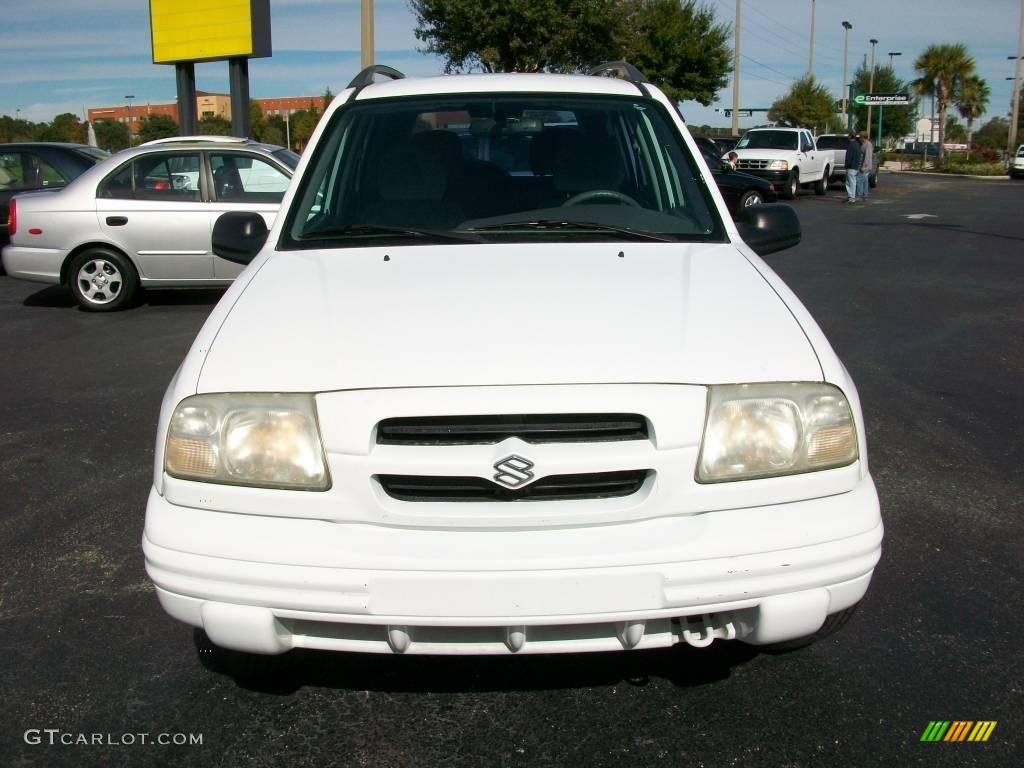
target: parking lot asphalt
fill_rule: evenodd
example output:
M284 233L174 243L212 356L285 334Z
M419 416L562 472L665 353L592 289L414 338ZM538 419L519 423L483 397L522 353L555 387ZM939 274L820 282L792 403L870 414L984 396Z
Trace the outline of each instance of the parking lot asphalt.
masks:
M514 658L412 658L305 652L285 675L242 683L210 666L190 629L163 614L146 577L139 543L152 468L156 421L163 390L219 294L152 292L137 309L105 316L80 312L63 290L0 277L0 634L2 686L0 764L16 766L651 766L1006 766L1021 754L1024 719L1021 652L1024 533L1024 342L1024 183L884 174L867 204L845 205L838 187L822 198L804 191L794 203L805 229L801 245L767 258L813 313L858 384L867 423L868 451L887 526L883 557L860 611L837 636L800 651L774 656L740 644L612 654ZM922 732L934 720L998 722L986 743L921 743Z

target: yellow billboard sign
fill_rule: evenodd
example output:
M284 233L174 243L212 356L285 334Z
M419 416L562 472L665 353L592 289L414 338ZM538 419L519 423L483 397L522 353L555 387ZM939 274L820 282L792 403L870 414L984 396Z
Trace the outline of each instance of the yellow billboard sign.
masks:
M150 0L153 63L166 64L181 62L220 60L239 57L265 57L271 55L270 14L269 0Z

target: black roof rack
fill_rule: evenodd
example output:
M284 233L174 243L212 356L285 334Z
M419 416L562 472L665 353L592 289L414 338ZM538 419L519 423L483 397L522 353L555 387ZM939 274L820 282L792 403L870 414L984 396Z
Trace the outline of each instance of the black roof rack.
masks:
M384 65L372 65L367 67L357 74L355 78L348 84L347 88L362 88L373 83L376 75L383 75L389 77L394 80L404 79L405 75L399 71L391 67Z
M594 67L587 71L587 75L596 76L610 76L625 80L637 84L650 83L649 79L637 68L633 65L625 61L621 60L619 61L605 62Z

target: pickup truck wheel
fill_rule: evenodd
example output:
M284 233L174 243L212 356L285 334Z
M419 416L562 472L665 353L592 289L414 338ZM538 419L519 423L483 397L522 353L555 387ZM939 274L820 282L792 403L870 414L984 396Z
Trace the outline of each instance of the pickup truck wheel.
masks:
M826 194L828 187L828 182L831 170L827 165L821 178L814 186L814 191L816 195L821 196Z
M796 198L799 187L799 170L794 169L791 173L782 194L785 199L791 200Z
M735 212L738 216L748 207L765 203L763 196L758 190L749 190L743 194L737 203Z
M104 248L90 248L77 255L71 263L68 272L68 281L74 298L83 310L97 312L115 311L126 307L133 299L139 284L138 274L130 261L119 252Z

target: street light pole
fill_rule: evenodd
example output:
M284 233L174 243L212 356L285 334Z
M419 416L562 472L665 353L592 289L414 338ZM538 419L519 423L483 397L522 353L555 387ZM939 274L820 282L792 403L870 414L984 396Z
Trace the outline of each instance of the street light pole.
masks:
M132 136L132 100L135 98L134 95L127 95L124 97L127 101L128 119L128 130L129 146L133 145Z
M1019 36L1014 80L1012 118L1010 126L1008 147L1009 157L1015 152L1018 135L1017 129L1020 116L1020 100L1022 56L1024 56L1024 0L1021 0L1021 15Z
M869 94L874 92L873 91L875 68L875 47L879 41L876 39L870 39L869 41L871 45L871 65L869 83ZM868 106L867 121L867 130L869 137L870 135L872 118L872 106L869 102Z
M890 58L890 69L894 71L894 66L893 61L894 57L902 55L902 52L889 52L887 54Z
M361 0L361 67L365 69L374 63L374 33L373 0Z
M849 32L852 28L852 24L848 21L841 22L844 29L844 49L843 74L841 86L842 96L842 104L843 122L849 129L848 116L848 93L849 89L847 83L848 44L848 38Z
M736 0L736 6L734 40L733 96L733 103L731 129L732 136L739 136L739 88L740 66L740 18L741 0Z
M815 0L811 0L811 15L810 38L808 77L813 79L814 42L815 28L815 13L816 5Z

